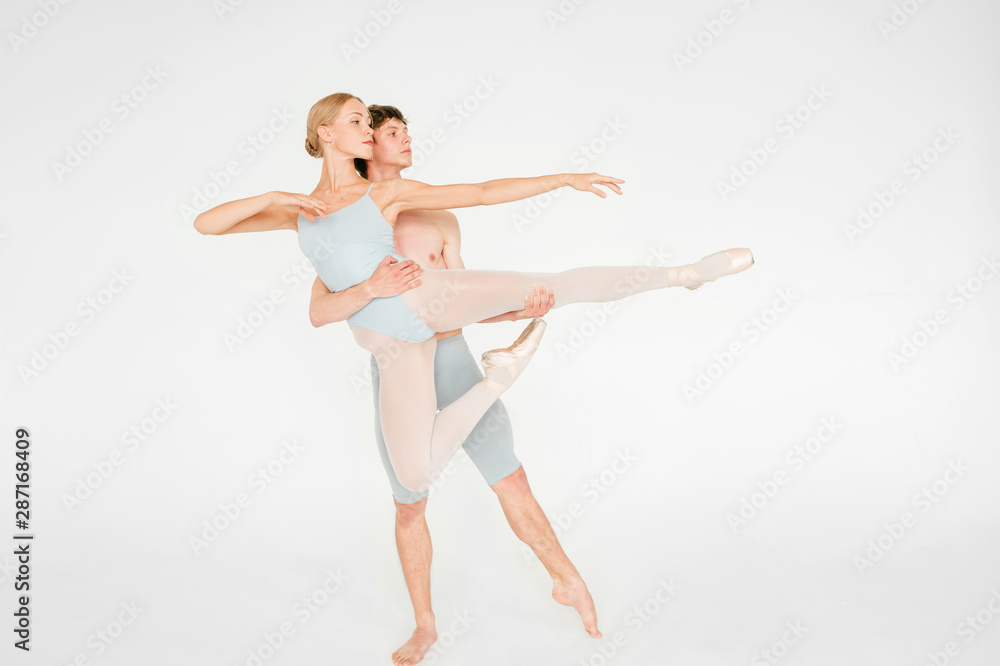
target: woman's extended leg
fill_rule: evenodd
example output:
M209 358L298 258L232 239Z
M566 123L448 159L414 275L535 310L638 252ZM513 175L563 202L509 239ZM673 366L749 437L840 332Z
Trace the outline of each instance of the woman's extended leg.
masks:
M497 394L487 388L485 379L438 412L434 382L434 359L437 342L433 338L421 343L405 342L385 334L358 327L351 327L357 343L375 356L380 376L379 399L383 436L390 461L401 484L408 489L419 492L428 488L497 398Z
M421 276L422 286L406 291L401 295L409 308L432 329L439 332L457 329L496 315L523 308L524 295L534 285L543 285L554 292L555 307L582 302L602 302L618 300L639 292L677 286L693 287L727 274L744 270L753 262L748 251L742 250L740 257L745 261L734 271L728 254L720 253L710 255L697 263L676 267L638 266L603 266L579 268L557 273L530 273L488 270L425 270Z

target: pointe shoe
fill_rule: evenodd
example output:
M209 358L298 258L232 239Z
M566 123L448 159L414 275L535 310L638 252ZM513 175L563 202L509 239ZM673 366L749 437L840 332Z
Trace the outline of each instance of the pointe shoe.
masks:
M487 388L498 396L510 386L526 366L537 349L541 338L546 327L546 323L540 318L534 317L514 343L507 348L491 350L483 353L482 361L485 377L484 381Z
M722 277L735 274L744 271L754 264L754 258L751 252L748 248L734 248L723 251L714 253L702 258L701 261L705 261L718 256L725 256L729 262L729 266L721 273L712 278L705 279L698 275L694 279L701 280L696 284L685 287L691 290L697 289L705 283L714 281Z

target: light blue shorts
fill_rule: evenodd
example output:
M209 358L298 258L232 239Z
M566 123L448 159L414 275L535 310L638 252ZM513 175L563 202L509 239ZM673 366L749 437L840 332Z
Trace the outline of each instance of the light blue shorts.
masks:
M491 486L516 471L521 465L513 451L513 435L508 413L499 398L485 414L465 441L463 447L486 481ZM434 375L438 409L454 401L483 379L484 375L472 354L463 335L461 334L437 341ZM417 493L405 488L399 483L388 457L381 426L379 406L379 375L376 360L372 355L371 364L375 412L374 422L378 449L391 486L393 496L399 504L412 504L427 496L429 491Z

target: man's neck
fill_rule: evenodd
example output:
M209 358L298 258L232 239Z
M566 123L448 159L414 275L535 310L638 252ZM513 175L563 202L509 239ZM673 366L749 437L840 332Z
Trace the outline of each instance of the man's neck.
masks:
M380 164L372 161L368 161L368 180L372 182L378 182L390 179L399 178L403 167Z

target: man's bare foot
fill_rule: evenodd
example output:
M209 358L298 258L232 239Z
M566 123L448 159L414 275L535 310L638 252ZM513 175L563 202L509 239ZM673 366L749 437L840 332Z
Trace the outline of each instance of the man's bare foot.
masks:
M410 639L393 654L392 658L394 666L411 666L422 661L425 653L437 639L437 635L434 627L424 628L418 626L413 633Z
M603 634L598 630L596 612L592 598L582 578L576 578L563 581L554 581L552 596L558 603L573 607L580 615L588 634L595 638L601 638Z

